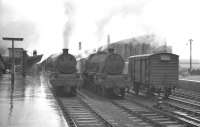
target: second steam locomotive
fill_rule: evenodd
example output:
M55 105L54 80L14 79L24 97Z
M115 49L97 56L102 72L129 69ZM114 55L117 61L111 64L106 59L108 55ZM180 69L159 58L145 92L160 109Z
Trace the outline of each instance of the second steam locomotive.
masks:
M78 65L82 72L81 71L84 81L84 86L87 88L93 89L96 92L104 96L107 95L111 95L124 97L127 88L128 90L130 82L129 83L127 75L123 74L124 67L125 63L122 57L118 54L114 53L114 49L110 48L108 52L99 52L89 55L89 57L88 58L79 60L80 63Z

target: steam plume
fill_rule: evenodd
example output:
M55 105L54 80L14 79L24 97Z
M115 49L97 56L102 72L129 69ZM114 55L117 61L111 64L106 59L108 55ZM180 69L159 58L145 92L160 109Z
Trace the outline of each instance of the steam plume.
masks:
M68 48L68 45L70 37L73 31L74 25L74 7L72 2L66 2L65 5L65 14L66 14L68 19L65 25L64 34L63 32L64 40L64 48Z
M104 1L87 0L83 1L73 0L68 0L65 5L66 15L68 19L65 26L63 34L64 34L64 43L65 47L71 46L69 48L77 49L78 51L78 44L74 44L80 41L84 42L83 43L83 51L84 49L85 48L98 47L98 46L103 44L104 43L99 44L96 42L106 42L106 38L107 34L111 34L113 41L118 41L116 40L124 39L123 37L117 38L113 37L113 32L120 31L120 25L122 25L118 23L118 20L114 20L114 18L119 17L120 19L124 19L124 21L130 20L126 17L135 17L135 22L133 18L132 20L134 25L136 22L138 14L139 16L143 11L143 7L148 3L147 0L135 1L137 0L125 0L127 1L121 0L117 1L117 2L113 0ZM136 32L136 29L130 27L126 29L130 31ZM118 24L119 27L115 27L115 29L110 28L113 24L116 25ZM145 29L141 24L142 29ZM124 31L125 34L128 31ZM130 36L128 37L134 37L132 36L134 35ZM147 34L144 32L143 30L144 34ZM126 21L125 23L122 24L126 24Z

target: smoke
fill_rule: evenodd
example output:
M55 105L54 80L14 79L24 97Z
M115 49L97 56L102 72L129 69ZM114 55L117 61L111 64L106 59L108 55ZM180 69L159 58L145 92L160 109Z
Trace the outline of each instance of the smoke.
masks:
M65 27L63 35L64 37L64 48L68 48L68 44L70 39L70 37L72 34L74 26L74 21L75 23L74 17L75 13L74 15L74 6L72 2L66 2L64 8L65 6L65 15L67 15L67 20L68 18L67 22L66 22L64 27Z
M24 37L24 42L16 42L16 46L29 50L35 49L45 54L46 56L59 51L64 47L69 48L71 53L74 54L78 53L78 42L82 41L82 50L92 50L106 44L106 38L109 33L112 42L115 42L119 40L145 35L155 34L155 35L166 39L168 45L173 45L173 50L176 53L185 54L182 56L188 56L189 48L186 46L184 47L180 45L180 42L187 43L189 38L191 38L197 42L199 41L199 37L200 25L199 26L200 19L197 12L199 12L199 2L196 0L167 0L116 0L49 0L0 0L0 37L7 36ZM5 53L7 47L11 46L9 42L3 41L0 38L0 53ZM198 48L199 44L194 42L194 53L198 58Z
M143 7L147 4L149 0L140 0L139 2L136 0L117 0L119 1L111 0L104 0L100 1L96 0L86 0L82 1L78 0L30 0L31 1L23 0L17 0L13 1L7 0L2 4L1 0L0 1L0 36L6 36L23 37L25 41L21 42L16 42L16 47L21 47L28 50L33 50L35 49L40 51L47 55L56 52L60 51L63 47L72 49L75 53L78 49L78 45L77 43L81 41L83 44L83 50L88 49L92 49L104 43L96 43L98 42L105 42L107 34L111 34L111 41L115 41L123 38L132 37L133 34L127 36L127 33L132 33L136 32L136 29L134 29L134 25L129 26L129 28L123 25L128 24L136 24L137 16L143 12ZM1 48L5 49L10 46L10 43L1 40L0 43ZM126 34L124 35L119 32L121 31ZM2 52L6 52L3 49Z
M11 47L11 42L10 42L3 40L2 41L2 37L20 37L24 38L24 41L15 43L15 47L18 47L23 48L26 50L30 47L35 48L34 46L37 44L39 36L34 23L28 20L25 20L17 19L14 11L9 6L5 5L4 6L0 0L0 37L0 53L4 55L7 55L7 48Z
M113 18L119 16L119 17L125 19L123 18L127 18L125 17L130 15L135 16L136 16L142 13L143 9L143 8L147 3L143 1L138 2L134 1L135 2L131 1L133 2L123 3L122 4L115 6L117 7L111 8L109 12L105 14L105 16L96 23L98 28L97 27L97 31L98 39L101 40L103 36L105 36L104 32L106 32L106 34L109 34L109 31L105 31L105 28L109 25Z
M111 42L116 41L121 39L128 38L135 36L134 33L140 32L139 36L140 34L146 34L147 27L139 21L142 18L138 18L144 10L144 7L152 0L143 0L139 1L135 0L121 0L117 1L113 0L104 0L100 1L94 0L87 0L83 1L73 0L67 0L65 6L64 6L66 11L65 15L66 15L68 19L65 26L63 34L64 36L64 46L74 50L78 50L78 42L82 41L83 45L83 50L93 49L101 45L105 44L107 35L110 34L111 36ZM137 26L137 28L133 27ZM123 32L124 34L120 34Z

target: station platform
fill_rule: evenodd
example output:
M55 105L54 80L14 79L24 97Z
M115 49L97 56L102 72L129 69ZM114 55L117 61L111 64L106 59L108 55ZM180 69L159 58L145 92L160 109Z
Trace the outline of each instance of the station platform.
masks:
M15 80L14 88L12 90L11 83L11 78L9 74L5 74L5 75L0 76L0 127L68 127L67 123L65 120L61 110L56 101L53 95L48 87L46 81L42 78L44 77L36 77L26 76L25 78L19 75L16 75Z

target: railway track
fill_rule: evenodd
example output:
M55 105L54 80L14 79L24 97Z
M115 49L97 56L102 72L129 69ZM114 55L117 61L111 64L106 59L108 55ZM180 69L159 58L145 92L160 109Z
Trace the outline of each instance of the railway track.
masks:
M164 105L166 106L163 106L163 109L166 109L174 114L189 120L190 121L200 126L200 109L192 107L188 105L181 104L176 102L169 102Z
M60 97L56 96L56 92L55 91L52 87L48 81L47 82L49 87L58 103L69 126L70 127L119 127L116 122L111 119L112 120L107 119L109 120L104 119L103 117L93 110L90 103L89 104L80 93L80 91L77 91L77 94L79 94L75 97Z
M167 101L162 105L162 109L165 111L170 112L175 115L180 117L188 121L189 121L195 125L196 125L200 126L200 103L197 101L186 98L185 98L178 96L179 97L175 96L170 96L168 101Z
M186 91L181 89L177 89L174 94L169 97L169 101L167 101L160 107L162 107L162 111L171 113L172 114L179 119L184 121L188 123L191 123L192 126L200 126L200 101L199 103L200 98L200 94L197 93L192 91Z
M192 91L188 91L181 89L176 89L174 93L173 92L173 96L186 98L198 101L200 101L200 94L196 92Z
M135 102L125 99L117 100L109 99L112 104L111 106L113 107L117 107L118 111L120 111L127 114L128 118L132 121L137 125L141 127L199 127L200 125L200 124L195 123L195 122L179 116L178 115L174 116L174 114L168 113L166 112L165 114L163 111L157 110L153 108L148 107L139 103Z
M200 126L199 121L196 120L198 119L191 116L190 120L188 117L184 117L179 114L175 113L175 110L172 114L164 113L161 111L156 110L156 111L151 108L144 106L140 104L131 102L127 100L111 100L111 103L122 111L126 113L129 119L133 120L132 121L140 126L149 127L169 127L173 126L178 127L196 127ZM92 107L85 97L79 94L77 97L68 98L64 97L66 98L59 97L57 100L63 111L66 119L70 127L115 127L113 126L118 127L120 126L113 120L107 120L96 112L96 111L91 108Z
M196 125L190 122L185 120L186 119L179 118L179 119L173 116L174 115L167 114L157 110L156 111L151 108L147 107L137 103L138 104L125 100L113 100L112 103L122 109L129 114L130 119L134 119L132 120L140 123L140 125L151 127L167 127L171 126L180 127L187 127L198 126L200 125Z
M67 121L70 126L71 127L117 127L117 123L111 120L109 121L105 119L101 116L94 110L91 108L90 104L85 101L84 98L79 95L76 97L66 98L58 98L59 105L60 105L64 113L65 117Z
M172 96L170 96L169 99L173 101L179 102L179 103L187 105L198 108L200 109L200 102L195 100L190 99L182 97Z
M178 96L174 96L174 95L169 97L170 101L166 101L161 107L162 107L161 112L162 110L165 114L166 113L168 112L171 117L172 114L172 117L181 121L184 121L182 122L187 124L186 125L190 127L191 126L200 126L200 103L197 101L186 98L185 98Z

